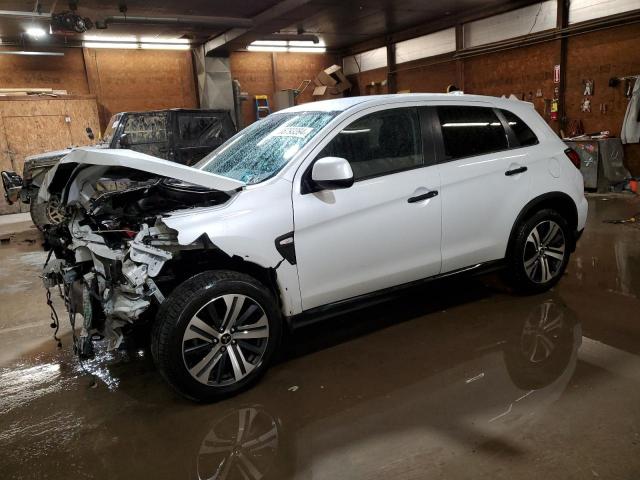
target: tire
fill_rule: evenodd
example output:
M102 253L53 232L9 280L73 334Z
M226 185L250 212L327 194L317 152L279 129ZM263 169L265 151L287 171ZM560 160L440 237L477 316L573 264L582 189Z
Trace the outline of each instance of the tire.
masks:
M280 312L273 296L263 284L250 276L237 272L220 270L203 272L192 277L178 286L162 304L152 328L151 349L154 360L162 376L180 394L194 401L209 402L232 396L256 383L268 367L279 346L282 334L282 324Z
M32 198L30 204L30 215L33 222L38 229L38 230L42 231L45 225L48 223L46 219L46 204L37 202L37 198Z
M507 261L508 280L515 289L523 293L538 293L546 291L555 285L561 278L566 268L570 254L570 229L565 219L557 211L550 209L545 209L537 212L518 225L510 246Z
M37 190L35 194L31 196L30 209L30 214L33 222L39 230L43 230L46 225L56 225L62 222L64 215L63 211L60 206L59 197L52 195L49 202L42 202L37 199Z

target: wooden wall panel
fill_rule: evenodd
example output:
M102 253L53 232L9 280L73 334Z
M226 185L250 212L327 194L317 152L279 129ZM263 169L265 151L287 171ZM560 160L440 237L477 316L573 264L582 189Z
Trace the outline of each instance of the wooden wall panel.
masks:
M84 54L87 70L87 76L92 92L97 96L100 107L100 118L102 127L105 127L111 115L123 111L137 111L173 108L198 108L198 103L192 61L191 52L187 51L94 49L87 49Z
M87 145L91 143L84 130L89 127L98 133L99 129L98 111L95 96L70 96L66 98L8 97L0 97L0 168L14 170L21 174L25 156L66 148L72 145L77 146ZM19 205L9 206L1 196L0 201L0 213L14 213L20 210Z
M83 57L81 49L67 48L61 50L65 56L34 56L0 55L0 87L7 88L19 88L23 87L34 88L49 88L67 90L69 94L80 95L89 94L89 88L86 78ZM6 47L2 50L11 50L12 48Z
M568 38L566 106L566 113L569 120L581 120L586 132L609 130L615 136L619 137L628 101L623 92L624 84L614 88L608 86L609 78L640 74L640 25L636 24ZM634 175L640 175L640 144L625 145L625 159L628 167ZM580 108L584 95L583 80L595 80L595 89L591 104L591 112L582 112ZM600 113L600 104L607 104L607 114Z
M230 57L230 65L232 77L239 80L243 91L249 94L250 100L243 103L243 119L246 126L255 120L253 95L264 94L269 95L271 103L275 91L288 88L297 88L301 81L305 79L313 80L319 71L339 62L339 57L330 54L278 53L274 54L265 52L233 52ZM306 91L297 98L298 103L313 101L312 95L313 85L310 85ZM273 67L275 59L275 73Z

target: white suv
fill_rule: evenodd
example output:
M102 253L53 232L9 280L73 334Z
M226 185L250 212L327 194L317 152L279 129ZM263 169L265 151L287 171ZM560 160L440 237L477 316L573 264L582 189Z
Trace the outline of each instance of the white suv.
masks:
M577 155L569 150L528 103L474 95L410 94L347 98L306 104L277 112L243 130L191 169L134 152L82 149L73 152L60 163L73 166L73 173L59 173L69 179L62 196L67 205L69 240L58 230L51 241L61 264L46 272L50 283L65 283L69 292L81 276L81 288L93 290L95 325L85 319L85 331L108 336L137 321L147 309L153 313L152 353L164 377L181 393L196 400L212 400L238 391L255 382L266 369L278 347L284 326L295 326L361 305L406 286L459 273L505 267L515 287L532 292L548 289L560 279L586 221L587 209ZM96 184L107 176L137 182L173 176L172 185L163 184L159 200L148 192L159 184L96 196ZM176 190L194 192L177 200ZM130 209L144 202L148 209ZM129 232L114 241L118 231Z

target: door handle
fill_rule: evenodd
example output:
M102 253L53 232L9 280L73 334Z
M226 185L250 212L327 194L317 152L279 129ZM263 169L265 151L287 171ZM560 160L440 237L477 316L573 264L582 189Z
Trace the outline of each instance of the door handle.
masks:
M408 203L415 203L424 200L432 198L438 195L438 191L429 191L427 193L408 198Z
M524 166L522 167L521 167L506 171L505 174L506 176L510 176L526 172L529 169L525 166Z

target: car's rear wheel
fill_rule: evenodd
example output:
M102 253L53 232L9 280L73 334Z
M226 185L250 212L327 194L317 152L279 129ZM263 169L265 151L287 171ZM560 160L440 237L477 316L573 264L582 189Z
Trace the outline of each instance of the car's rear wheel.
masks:
M507 260L509 277L515 287L519 290L526 292L535 293L545 291L557 283L565 271L570 254L570 230L566 221L559 213L550 209L544 209L529 217L518 226L510 247Z
M229 271L209 271L194 276L177 287L163 303L159 311L152 333L152 354L162 375L178 392L191 399L201 401L212 401L234 394L256 382L268 366L279 344L282 330L279 310L272 295L264 285L248 275Z

